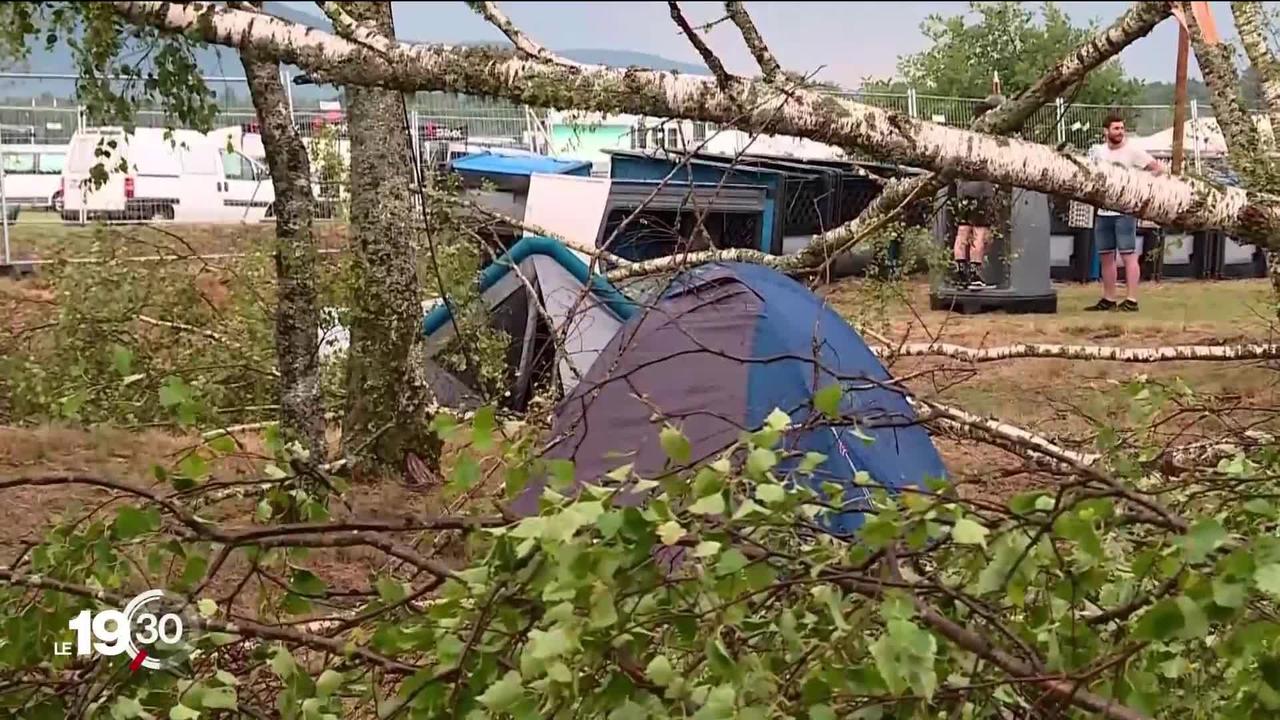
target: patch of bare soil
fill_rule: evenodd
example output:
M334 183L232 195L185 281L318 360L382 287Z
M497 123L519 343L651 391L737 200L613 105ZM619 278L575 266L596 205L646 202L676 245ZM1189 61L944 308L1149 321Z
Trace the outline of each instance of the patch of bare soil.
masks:
M87 430L68 427L17 428L0 426L0 480L54 476L77 476L106 479L171 497L174 488L156 478L154 465L170 467L196 446L195 440L153 430L137 432L100 428ZM10 565L29 545L38 541L61 519L99 518L110 522L127 495L81 483L0 489L0 565ZM331 508L334 521L361 519L397 520L443 512L439 492L392 479L360 486ZM349 595L370 592L374 573L393 567L380 552L364 548L311 549L304 565L324 581L332 594ZM233 553L209 586L207 595L217 598L229 598L240 588L232 607L238 612L257 617L254 607L259 591L278 593L288 578L280 573L254 573L243 553ZM216 461L209 485L263 481L266 458L261 442L252 436L239 439L239 451ZM252 525L254 506L250 500L232 499L210 506L200 514L231 529ZM396 540L423 553L431 552L436 535L400 533ZM448 565L460 565L459 544L442 544L437 557ZM314 615L330 615L336 610L315 604ZM181 574L181 566L166 569L161 575ZM164 577L154 577L151 586L161 586ZM253 578L241 587L241 579L252 573ZM359 604L357 599L348 598L345 605Z

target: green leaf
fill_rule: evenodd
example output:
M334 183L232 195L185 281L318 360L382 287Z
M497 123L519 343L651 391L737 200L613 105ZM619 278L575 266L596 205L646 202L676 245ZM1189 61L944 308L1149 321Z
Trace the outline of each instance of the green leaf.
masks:
M986 537L989 533L988 529L968 517L964 517L958 520L955 524L952 531L952 539L959 544L986 546Z
M651 681L660 686L665 686L669 685L674 675L672 666L668 658L662 654L654 657L646 667L645 674Z
M622 512L617 510L613 510L601 514L596 520L596 524L604 538L612 538L621 528L624 521L624 517Z
M340 686L344 679L344 675L332 669L325 669L316 682L316 688L317 696L322 699L327 698Z
M763 483L756 487L755 495L759 500L767 505L772 505L781 503L785 501L787 497L786 490L780 485L772 483Z
M209 440L206 444L209 448L220 454L225 455L232 454L237 450L234 438L228 434L224 434Z
M448 482L452 491L461 492L471 489L479 479L480 475L479 464L469 455L462 452L450 474Z
M723 496L718 493L701 498L690 507L688 512L699 515L719 515L725 513L725 504Z
M547 468L550 475L550 486L553 490L560 491L566 491L573 486L575 475L575 465L571 460L557 458L547 461Z
M535 659L546 660L558 657L566 653L569 649L569 638L564 628L560 627L553 627L550 631L534 630L530 633L530 653Z
M660 444L664 451L671 460L680 464L687 463L691 455L691 446L688 440L680 430L670 425L666 425L660 432Z
M117 373L122 376L128 376L132 371L132 364L134 357L134 353L128 348L118 345L114 345L112 349L112 358L113 366Z
M780 432L785 430L790 426L791 422L790 416L779 408L775 408L765 419L765 424L769 429Z
M116 700L111 709L111 713L113 720L129 720L140 716L143 711L143 707L136 699L119 695Z
M597 628L611 627L619 620L616 610L616 599L611 589L606 586L599 586L593 593L590 614L590 622L592 627Z
M485 452L493 448L494 444L494 439L493 435L496 423L495 409L489 405L476 411L472 425L472 445L478 450Z
M220 669L215 672L215 678L224 685L229 686L236 686L239 684L239 680L235 676L228 672Z
M178 465L178 470L183 476L192 480L199 480L205 477L208 473L208 462L200 455L194 452L187 455Z
M170 709L169 714L170 720L198 720L200 716L199 712L179 703Z
M191 399L190 388L179 378L171 376L167 378L166 383L159 390L159 400L162 406L166 408L171 408L182 403L187 402Z
M145 511L133 506L124 506L119 511L113 525L115 533L120 540L127 540L159 529L161 521L159 512L153 508Z
M758 478L762 476L777 464L777 457L774 451L764 448L755 448L749 455L746 464L746 468L749 474Z
M1227 539L1227 533L1220 523L1213 519L1205 519L1193 525L1189 532L1182 538L1183 546L1190 562L1203 562L1216 547Z
M814 407L821 412L830 418L835 419L839 417L839 410L840 402L843 396L843 390L839 383L825 386L814 395Z
M637 703L631 700L628 700L607 715L607 720L645 720L649 717L649 713L644 706Z
M735 548L731 548L722 554L716 566L716 573L721 576L735 573L739 571L750 562L743 553Z
M233 709L237 707L237 694L235 688L231 687L215 687L213 688L207 688L201 696L201 704L204 709Z
M402 600L407 594L404 584L387 575L382 575L375 581L375 588L382 602L388 604L393 604Z
M809 720L837 720L836 714L828 705L822 704L814 705L809 708Z
M1134 631L1135 638L1150 640L1165 640L1171 638L1184 627L1184 616L1176 601L1169 599L1165 599L1151 607L1139 620Z
M715 555L721 549L721 543L714 541L701 541L696 547L693 554L697 558L703 558Z
M299 569L294 572L290 584L290 589L294 592L300 595L313 596L324 596L327 586L325 582L308 570Z
M477 700L492 712L500 712L514 705L524 695L523 682L518 671L510 670L501 679L489 686L483 694Z
M1273 563L1258 568L1254 574L1254 582L1259 590L1277 599L1280 599L1280 563Z
M806 453L797 469L800 474L811 474L829 458L824 454L810 451Z
M211 618L216 614L218 609L216 601L209 598L202 598L197 603L197 609L200 615L205 618Z
M1218 605L1225 608L1238 608L1244 603L1246 592L1245 585L1238 583L1229 582L1217 577L1212 584L1214 602Z
M685 534L685 530L677 521L672 520L665 523L658 528L658 534L664 544L670 546L676 544Z

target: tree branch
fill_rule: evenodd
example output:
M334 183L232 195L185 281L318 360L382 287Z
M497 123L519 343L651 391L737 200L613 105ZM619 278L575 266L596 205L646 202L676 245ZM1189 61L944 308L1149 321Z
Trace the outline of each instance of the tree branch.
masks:
M1273 135L1280 131L1280 64L1268 46L1263 30L1265 22L1262 4L1255 2L1232 2L1231 6L1236 28L1249 61L1259 79L1263 98L1266 104Z
M896 347L873 347L873 352L882 357L940 356L973 363L990 362L1018 358L1050 358L1072 360L1098 360L1137 363L1151 363L1167 361L1231 361L1280 359L1280 345L1252 344L1216 346L1197 345L1142 348L1048 344L1017 344L985 348L974 348L944 343L914 343Z
M755 26L749 14L741 2L729 0L724 3L728 17L738 28L748 48L752 54L762 72L762 76L765 82L772 82L776 80L781 72L780 66Z
M668 4L671 18L686 36L695 49L703 59L705 63L722 87L728 87L732 77L727 71L721 61L691 26L683 14L676 0L668 0Z
M372 23L358 21L351 17L339 2L325 2L317 2L317 4L333 24L335 30L340 36L362 45L384 55L388 55L395 52L396 46L395 41L379 31Z
M524 34L498 7L495 2L469 0L466 4L500 30L509 38L519 51L538 61L570 68L585 68L589 66L575 62L554 53Z
M1239 91L1239 82L1231 46L1221 41L1214 26L1212 14L1204 7L1205 3L1179 2L1177 11L1178 19L1186 25L1201 73L1209 90L1215 118L1224 135L1233 167L1247 177L1254 177L1254 165L1259 159L1259 137L1257 128L1244 107Z

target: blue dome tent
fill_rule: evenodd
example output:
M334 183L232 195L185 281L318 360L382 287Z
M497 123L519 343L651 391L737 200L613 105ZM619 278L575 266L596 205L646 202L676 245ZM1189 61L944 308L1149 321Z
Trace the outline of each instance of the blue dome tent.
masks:
M859 470L888 490L923 486L931 478L945 478L945 469L931 439L902 394L886 386L891 376L855 330L807 288L773 269L747 263L715 263L680 273L648 307L627 320L558 408L552 431L553 441L543 458L573 460L576 483L602 483L609 472L630 462L639 475L652 478L666 470L667 458L658 437L666 420L680 426L692 446L692 463L709 460L737 441L743 431L757 431L776 407L786 411L799 429L786 435L782 447L801 456L810 450L827 456L810 481L816 491L824 481L844 485L845 512L825 523L834 534L852 534L862 523L859 501L870 493L853 485ZM839 380L842 385L841 415L856 420L857 427L830 422L813 407L815 392ZM532 482L512 508L522 514L536 514L543 481ZM640 497L625 496L625 502L640 502Z

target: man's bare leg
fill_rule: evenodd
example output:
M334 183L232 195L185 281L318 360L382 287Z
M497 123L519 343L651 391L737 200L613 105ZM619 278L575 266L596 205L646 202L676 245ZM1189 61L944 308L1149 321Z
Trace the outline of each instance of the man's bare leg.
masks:
M1101 254L1100 258L1101 270L1101 277L1103 285L1103 295L1105 299L1114 302L1116 301L1117 270L1116 252L1112 251L1108 251Z
M1139 256L1137 252L1131 252L1122 255L1125 269L1126 279L1127 298L1136 301L1140 277L1140 273ZM1115 270L1113 265L1113 289L1114 285Z

